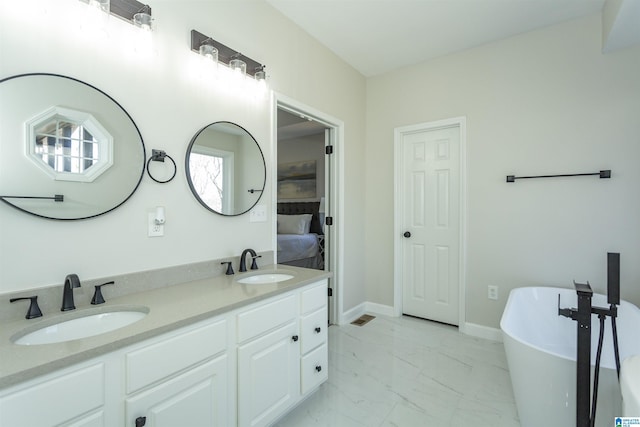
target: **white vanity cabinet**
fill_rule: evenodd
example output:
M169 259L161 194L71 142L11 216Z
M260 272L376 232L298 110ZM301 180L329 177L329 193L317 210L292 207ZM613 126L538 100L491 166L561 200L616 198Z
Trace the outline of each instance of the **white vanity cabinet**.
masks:
M238 347L238 426L243 427L253 427L270 425L284 414L290 408L327 379L327 280L322 280L299 291L240 312L237 317Z
M105 364L101 361L90 361L25 383L0 393L0 426L5 427L61 426L70 427L102 427L106 425L105 418Z
M105 427L109 426L148 427L187 426L191 427L234 426L266 426L272 424L327 379L327 279L294 289L249 305L243 306L94 358L0 390L0 427Z
M125 427L143 426L153 427L164 426L184 426L203 427L226 426L233 412L229 412L228 387L227 322L225 318L208 322L149 342L124 354L125 368L125 385L127 396L125 400Z

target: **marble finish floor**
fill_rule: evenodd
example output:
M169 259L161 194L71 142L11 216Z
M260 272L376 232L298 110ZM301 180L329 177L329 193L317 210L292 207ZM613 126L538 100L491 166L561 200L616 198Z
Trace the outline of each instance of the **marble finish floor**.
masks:
M459 334L457 328L406 316L399 318L378 316L364 326L346 325L329 327L329 379L311 396L283 418L275 425L282 427L329 426L335 427L390 426L408 427L417 426L466 426L517 427L519 425L503 344Z

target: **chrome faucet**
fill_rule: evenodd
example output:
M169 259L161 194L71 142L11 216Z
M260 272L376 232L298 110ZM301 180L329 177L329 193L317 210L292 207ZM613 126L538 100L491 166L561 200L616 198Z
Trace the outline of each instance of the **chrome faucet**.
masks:
M70 274L66 276L65 281L63 287L63 297L61 311L66 311L73 310L76 308L74 303L73 288L77 288L81 287L79 277L75 274Z
M247 271L246 264L246 254L250 252L252 259L251 269L253 270L257 270L258 268L256 261L256 259L261 257L252 249L245 249L242 253L240 260L240 264L239 271L241 272L245 272Z

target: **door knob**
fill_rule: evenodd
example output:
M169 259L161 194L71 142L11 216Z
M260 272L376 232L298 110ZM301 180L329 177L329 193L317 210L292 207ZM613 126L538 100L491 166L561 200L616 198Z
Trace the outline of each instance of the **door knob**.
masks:
M409 231L405 231L407 232L404 232L403 236L406 238L410 238L411 237L411 233Z

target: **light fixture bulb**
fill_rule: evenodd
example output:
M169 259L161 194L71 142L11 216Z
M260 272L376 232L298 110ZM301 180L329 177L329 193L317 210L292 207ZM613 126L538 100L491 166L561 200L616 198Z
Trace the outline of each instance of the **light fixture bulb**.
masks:
M218 49L216 49L213 45L209 44L202 44L199 49L199 53L205 58L213 62L217 63L218 59Z
M233 72L244 76L246 73L246 63L240 59L239 58L235 58L231 60L230 59L229 66Z
M133 15L133 21L136 26L143 29L143 30L150 31L152 30L152 24L153 20L151 15L144 12L140 12Z
M89 0L89 5L106 13L110 13L110 0Z
M262 67L256 71L254 76L257 81L266 81L266 72L264 71L264 67Z

